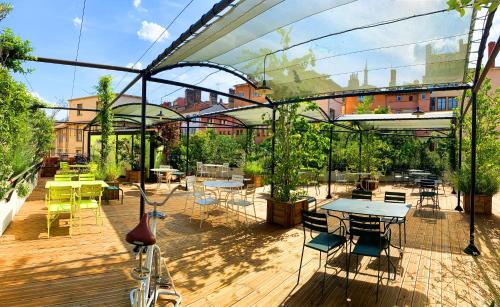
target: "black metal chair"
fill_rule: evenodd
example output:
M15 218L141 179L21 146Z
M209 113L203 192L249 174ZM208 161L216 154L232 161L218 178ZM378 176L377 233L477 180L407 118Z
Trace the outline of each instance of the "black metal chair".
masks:
M421 179L419 183L419 199L417 202L417 209L419 206L421 210L422 209L424 200L431 200L433 204L432 208L433 210L438 209L440 208L439 203L439 197L435 180L425 179Z
M406 245L406 218L399 218L385 217L381 219L381 221L387 224L397 224L399 228L399 246L401 249L402 245L402 239L401 225L403 225L404 231L404 242ZM386 191L384 197L384 202L397 203L402 203L402 204L406 203L406 194L401 192L396 192Z
M377 287L376 301L378 301L379 284L382 278L380 274L381 254L384 250L388 259L388 276L390 279L391 265L394 269L394 278L395 280L396 268L390 260L390 244L391 232L390 227L382 227L383 225L379 217L370 217L355 215L349 215L349 251L346 281L346 297L348 290L348 283L350 262L351 254L356 255L356 274L358 271L359 260L358 262L359 255L378 258ZM354 237L359 238L354 242ZM354 243L354 250L352 247Z
M322 294L323 294L325 286L327 262L330 254L338 251L347 244L346 233L346 226L342 219L335 216L330 216L339 220L339 226L331 232L328 228L327 215L324 213L313 212L302 210L302 222L304 234L304 240L301 257L297 283L298 284L300 280L300 276L303 258L305 247L320 251L319 268L321 267L321 254L326 253L325 269L323 276L323 283ZM307 241L307 237L306 230L309 230L309 234L311 239Z
M372 191L367 191L359 189L356 189L352 191L352 196L351 194L352 199L361 199L372 200Z

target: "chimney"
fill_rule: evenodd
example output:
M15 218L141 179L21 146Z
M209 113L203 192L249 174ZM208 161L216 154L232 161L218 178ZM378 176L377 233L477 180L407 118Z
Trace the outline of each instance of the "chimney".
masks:
M390 72L390 79L389 86L392 87L396 86L397 81L396 80L396 69L391 69Z
M490 41L488 44L488 58L490 58L494 48L495 48L495 44L496 45L494 41ZM496 59L493 59L493 63L492 67L496 67L495 60Z

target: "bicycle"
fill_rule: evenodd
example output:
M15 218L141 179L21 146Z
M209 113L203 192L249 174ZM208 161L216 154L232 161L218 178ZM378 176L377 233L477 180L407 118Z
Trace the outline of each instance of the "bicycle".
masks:
M139 267L133 268L131 271L132 278L138 281L138 287L134 288L130 291L130 296L131 306L145 307L155 305L159 295L163 295L170 296L175 303L174 306L178 306L181 302L182 298L180 294L176 290L172 279L165 262L163 260L163 265L164 269L162 271L162 261L160 248L156 243L156 233L157 219L164 219L165 215L157 210L157 207L164 205L177 189L182 188L180 185L174 188L166 197L162 202L155 202L150 200L138 184L131 183L137 187L147 204L153 206L153 211L144 214L136 227L126 235L126 241L138 247L133 250L138 252ZM146 258L143 263L143 254L146 253ZM149 226L149 220L151 220L151 224Z

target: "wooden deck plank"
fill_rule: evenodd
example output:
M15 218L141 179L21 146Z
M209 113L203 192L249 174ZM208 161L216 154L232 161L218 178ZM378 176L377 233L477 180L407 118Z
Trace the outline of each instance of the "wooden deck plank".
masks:
M157 226L159 242L178 289L183 294L183 304L190 306L279 306L368 306L477 305L485 305L498 298L500 290L499 230L500 218L496 215L477 218L477 243L483 255L473 259L462 251L468 241L468 215L452 211L457 199L448 192L442 199L442 210L434 215L427 211L411 210L407 223L408 239L403 257L399 260L397 250L391 249L392 260L398 261L398 274L395 280L387 280L387 260L383 256L381 269L385 274L380 286L379 301L375 302L377 259L360 258L359 273L354 277L354 256L352 260L349 277L349 303L345 296L345 266L346 254L342 252L330 259L329 264L340 270L328 269L325 291L321 296L323 269L318 270L318 253L311 250L305 252L300 284L297 284L297 274L303 240L301 228L285 229L265 223L266 206L262 198L257 201L258 221L251 221L248 227L231 217L228 223L222 211L216 209L200 229L197 213L190 223L190 210L184 213L185 193L179 193L163 209L169 216ZM68 237L68 230L64 218L48 240L46 234L43 179L0 240L0 301L19 306L92 306L96 305L127 306L129 290L136 285L129 275L130 267L137 265L123 236L137 223L138 193L126 188L123 206L116 202L103 207L104 226L101 234L93 223L92 214L85 214L81 234L76 227L74 237ZM410 202L414 204L417 197L409 189L384 186L374 198L382 199L385 188L406 191ZM156 199L161 198L152 184L148 186L148 192ZM393 229L393 242L398 242L397 228ZM326 195L324 185L320 192Z

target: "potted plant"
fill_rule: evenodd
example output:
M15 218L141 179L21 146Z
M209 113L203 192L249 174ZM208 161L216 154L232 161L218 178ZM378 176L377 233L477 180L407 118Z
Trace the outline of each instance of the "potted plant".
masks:
M499 191L500 185L500 179L497 171L480 167L476 173L476 187L474 201L475 199L475 213L492 214L492 197ZM470 213L471 205L470 207L471 199L470 195L471 191L471 171L470 166L468 167L464 165L461 170L456 172L453 177L452 180L456 188L464 193L463 203L465 212Z
M112 186L119 187L120 182L118 179L121 175L121 167L122 169L121 163L115 164L115 161L111 161L106 164L104 168L99 167L94 173L95 178L98 180L103 180L109 185L107 186ZM118 190L106 190L105 193L107 193L106 198L110 200L119 199L119 195Z
M299 185L300 151L300 133L293 129L294 124L301 120L298 113L299 104L294 105L282 105L276 108L277 116L274 137L275 138L274 173L270 177L273 187L272 196L267 198L267 221L287 227L292 227L302 222L302 218L301 211L307 207L307 201L302 197L302 192L296 190Z
M483 85L477 94L476 101L477 105L476 164L475 209L476 213L492 214L492 196L498 192L500 188L500 179L498 175L500 172L500 132L498 128L500 125L500 104L497 103L500 99L500 89L492 90L490 80L486 79ZM456 171L452 178L455 188L464 192L464 208L466 212L470 212L471 194L471 176L472 172L471 165L471 136L472 124L470 112L467 114L462 122L463 131L462 148L462 162L461 169Z
M244 174L252 179L252 183L257 187L262 187L263 185L263 177L264 169L260 161L246 161L245 166L244 164L243 170Z
M128 179L126 179L130 182L139 182L140 180L140 156L134 152L134 154L130 154L127 160L130 165L131 169L127 170L127 174L126 175Z

